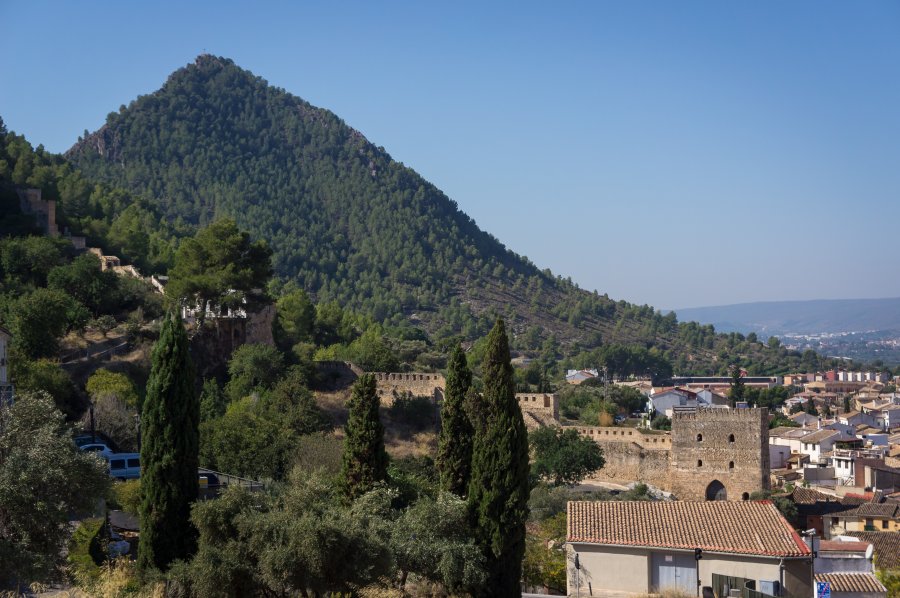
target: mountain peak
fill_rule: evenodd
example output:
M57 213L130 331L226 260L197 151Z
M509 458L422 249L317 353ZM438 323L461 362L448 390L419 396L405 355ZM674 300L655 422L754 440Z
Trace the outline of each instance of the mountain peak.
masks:
M123 187L153 200L171 222L199 226L223 216L233 217L242 228L269 242L274 252L274 267L281 281L303 287L319 301L336 301L390 326L421 326L436 339L460 335L471 340L487 333L497 315L505 318L514 337L528 338L517 347L539 349L543 338L588 348L614 342L658 348L681 360L716 364L714 331L691 328L683 339L675 318L666 318L648 306L638 307L585 291L534 266L482 230L439 189L371 143L327 109L318 108L235 65L231 59L201 53L193 62L173 73L158 91L138 98L117 113L112 113L102 128L72 148L67 154L89 177Z

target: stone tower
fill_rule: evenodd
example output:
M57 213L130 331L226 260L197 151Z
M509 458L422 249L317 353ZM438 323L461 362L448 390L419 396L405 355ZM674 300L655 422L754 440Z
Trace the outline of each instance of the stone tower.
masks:
M673 414L670 483L672 492L681 500L746 500L753 492L769 489L770 472L768 438L768 413L766 408L740 409L707 408L694 412Z

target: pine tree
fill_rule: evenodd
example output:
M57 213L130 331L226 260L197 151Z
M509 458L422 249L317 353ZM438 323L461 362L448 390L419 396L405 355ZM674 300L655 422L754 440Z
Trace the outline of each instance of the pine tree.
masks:
M384 445L384 429L379 416L379 399L376 393L375 377L371 374L363 374L354 385L349 405L348 421L345 428L345 438L342 467L348 495L353 499L370 490L378 482L386 479L388 460Z
M475 593L486 596L521 596L520 580L525 546L525 524L528 513L529 483L528 438L521 411L515 399L515 387L504 321L498 320L488 337L487 348L482 367L484 390L485 425L482 429L476 426L468 500L471 517L477 541L486 554L489 580Z
M159 339L153 350L151 371L142 411L141 426L142 439L141 458L142 469L140 518L141 526L138 566L143 571L154 569L165 570L174 559L186 559L194 552L196 533L189 520L191 505L196 499L198 491L199 402L194 389L194 369L189 353L188 339L179 317L171 313L164 320Z
M465 408L466 395L472 383L472 374L467 365L466 358L461 346L457 345L450 356L444 398L441 410L441 428L436 462L442 488L459 496L464 497L468 488L471 468L472 448L474 429Z

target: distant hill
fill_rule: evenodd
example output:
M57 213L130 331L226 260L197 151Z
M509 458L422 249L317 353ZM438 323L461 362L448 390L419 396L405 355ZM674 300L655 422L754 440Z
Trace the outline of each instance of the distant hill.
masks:
M227 215L256 237L266 239L274 251L274 265L281 282L299 285L319 301L335 301L391 326L420 328L435 342L458 335L471 341L487 333L495 316L506 317L518 350L557 351L570 355L611 343L653 348L665 354L679 372L723 372L735 358L759 372L790 369L798 357L732 336L718 335L712 327L681 323L649 306L639 306L583 290L508 249L465 214L445 194L327 110L316 107L219 57L204 55L171 75L160 90L139 98L109 116L104 127L80 140L65 155L90 179L123 188L153 202L174 228L195 227Z
M719 331L757 332L765 335L806 334L900 330L900 298L862 299L762 302L719 306L689 308L676 310L679 319L693 320L712 325Z

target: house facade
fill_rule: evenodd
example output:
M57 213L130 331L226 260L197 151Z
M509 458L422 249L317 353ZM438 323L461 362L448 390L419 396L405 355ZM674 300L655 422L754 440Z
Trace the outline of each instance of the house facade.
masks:
M671 502L629 501L587 502L571 501L567 509L568 595L594 595L610 592L645 594L671 589L690 595L700 595L705 588L721 590L724 583L736 589L739 584L773 595L810 596L812 591L812 552L770 501L708 502L675 501Z
M830 536L836 536L851 532L877 531L882 532L900 532L900 503L886 503L864 503L855 508L833 514L830 520L831 525Z
M685 407L698 408L698 400L697 393L692 391L680 388L671 388L656 393L650 396L650 402L654 411L671 418L674 412L676 407Z

